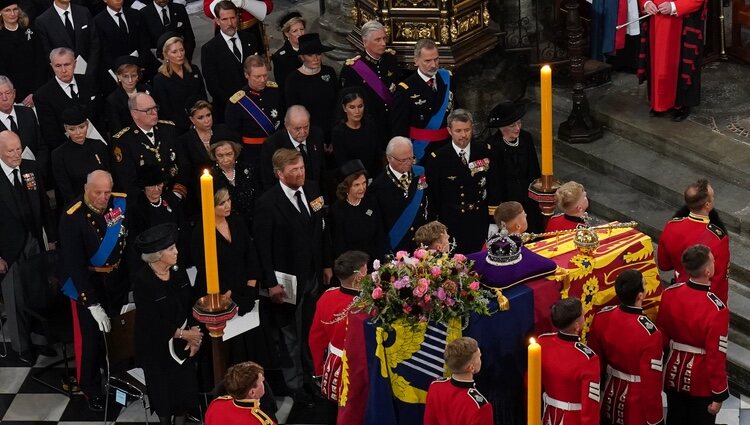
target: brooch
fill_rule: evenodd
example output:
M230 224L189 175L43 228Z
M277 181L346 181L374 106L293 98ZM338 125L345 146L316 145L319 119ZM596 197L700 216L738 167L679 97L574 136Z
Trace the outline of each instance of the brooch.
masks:
M326 82L329 82L331 78L332 77L328 74L325 74L321 76L321 79Z
M29 28L25 31L25 35L27 36L27 41L30 41L31 39L32 34L33 36L33 31Z
M373 212L371 209L367 209L369 210L366 210L365 214L368 216L372 216Z

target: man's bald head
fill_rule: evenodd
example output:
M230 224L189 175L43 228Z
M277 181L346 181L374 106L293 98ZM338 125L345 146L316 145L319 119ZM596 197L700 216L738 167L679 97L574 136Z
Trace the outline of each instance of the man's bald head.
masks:
M20 139L17 134L8 130L0 132L0 159L7 167L14 168L20 166L22 160L21 156L22 152L22 147Z

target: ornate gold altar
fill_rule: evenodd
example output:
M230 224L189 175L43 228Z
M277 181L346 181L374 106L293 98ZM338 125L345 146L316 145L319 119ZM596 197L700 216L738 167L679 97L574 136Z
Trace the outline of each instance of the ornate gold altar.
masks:
M463 64L489 51L497 44L498 40L489 30L490 16L487 6L487 0L355 0L352 15L355 29L348 35L348 40L359 49L363 48L361 40L361 27L365 22L375 19L385 26L388 39L388 46L396 50L399 64L407 68L414 68L413 57L413 48L417 40L424 38L433 39L437 43L442 67L452 68Z

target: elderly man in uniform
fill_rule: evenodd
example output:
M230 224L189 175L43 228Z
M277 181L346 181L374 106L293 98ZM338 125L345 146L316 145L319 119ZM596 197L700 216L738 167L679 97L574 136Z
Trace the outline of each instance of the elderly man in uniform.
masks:
M393 104L393 94L396 89L396 83L400 81L401 74L394 50L386 48L387 37L384 26L379 21L371 20L362 25L361 34L364 50L361 54L347 60L342 68L340 76L340 83L342 87L362 87L365 99L365 110L385 135L391 135L389 112Z
M137 181L138 170L146 165L154 165L159 167L161 172L168 176L172 191L182 199L187 195L186 182L188 166L186 165L184 155L179 155L174 125L173 121L159 120L158 113L158 106L150 95L143 93L139 93L128 100L128 106L130 110L134 125L125 128L113 136L113 152L114 158L113 169L117 187L134 198L139 192Z
M715 294L726 304L728 297L728 269L730 260L729 239L726 229L714 209L715 203L715 195L714 190L707 179L701 179L687 186L684 192L685 207L676 212L674 218L667 223L659 239L657 260L659 269L666 272L674 270L674 282L685 282L687 277L680 261L682 255L686 248L695 244L704 244L710 248L715 258L715 272L711 280L711 291Z
M64 293L72 299L74 325L79 331L74 332L76 352L81 354L76 359L79 386L87 399L91 411L103 411L105 398L101 391L101 368L105 368L102 332L110 332L110 316L118 314L122 305L126 302L129 285L122 274L121 261L125 247L127 207L125 194L112 192L113 182L109 172L97 170L89 174L82 197L70 206L60 219L61 267L61 279Z
M667 411L666 425L705 425L714 424L723 402L729 397L726 362L728 342L729 309L710 288L715 269L715 260L710 248L704 245L695 245L686 249L681 258L682 266L689 278L687 282L671 286L664 291L657 320L658 327L663 332L665 345L669 350L664 367L664 390L667 395Z
M392 252L403 250L412 251L416 246L414 239L414 234L417 228L428 222L428 196L426 192L428 184L423 167L414 164L414 154L412 144L408 138L398 136L391 139L386 148L386 155L388 162L384 172L374 180L370 188L371 193L375 198L382 212L384 229L388 232L389 248Z
M262 146L267 137L274 133L279 127L281 123L281 118L285 113L283 105L283 96L276 83L268 79L268 68L266 60L262 57L257 55L253 55L246 58L244 62L244 74L247 84L229 98L230 103L226 105L225 120L228 127L242 136L243 147L239 158L248 164L259 165Z
M447 119L448 130L453 142L434 152L425 161L429 187L428 191L433 210L441 222L447 226L456 241L456 253L472 253L481 250L487 236L497 202L496 190L497 176L494 165L490 160L492 156L491 147L487 142L472 141L473 125L472 115L464 109L456 109L450 113Z
M35 161L22 159L22 145L18 135L11 131L0 131L0 166L4 176L0 185L0 274L4 275L0 283L7 315L6 331L11 339L11 346L23 362L33 366L36 359L36 352L47 355L55 355L55 351L43 346L36 348L32 345L31 330L24 310L25 304L25 294L35 282L25 280L36 273L24 273L31 263L26 263L41 252L55 248L56 234L48 199ZM43 235L45 231L50 243L45 247Z
M450 71L439 68L439 54L436 43L429 39L422 39L416 42L414 52L414 60L418 71L397 85L391 112L391 132L393 136L402 136L411 138L414 144L414 151L416 159L420 161L425 154L429 154L439 148L451 138L446 127L446 117L453 108L454 96L454 89Z
M602 366L607 375L606 384L602 394L602 424L615 425L632 425L659 424L663 423L662 390L662 353L663 343L662 334L650 320L643 313L642 302L645 297L644 278L638 269L629 269L617 276L615 283L615 290L621 304L604 308L594 317L588 337L588 344L602 359Z

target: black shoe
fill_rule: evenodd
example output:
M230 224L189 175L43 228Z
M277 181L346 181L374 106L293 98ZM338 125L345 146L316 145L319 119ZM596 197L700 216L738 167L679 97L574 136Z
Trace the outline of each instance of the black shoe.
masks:
M681 122L685 120L690 114L690 108L688 107L684 107L682 108L674 111L672 119L675 122Z
M314 401L311 395L301 389L294 394L293 398L294 404L297 404L302 407L307 408L313 408L315 405Z
M658 112L653 109L650 109L649 114L650 117L660 117L664 115L666 113L664 112Z
M100 412L104 411L105 405L106 400L104 395L100 395L88 399L88 406L91 411L96 412Z
M37 358L37 354L34 349L30 349L23 351L18 354L18 356L19 360L26 364L30 366L34 366L36 363Z
M56 357L58 353L57 352L54 348L48 345L43 345L45 346L36 346L34 347L37 353L40 355L47 357Z

